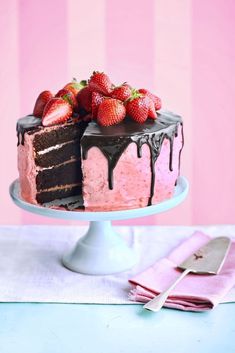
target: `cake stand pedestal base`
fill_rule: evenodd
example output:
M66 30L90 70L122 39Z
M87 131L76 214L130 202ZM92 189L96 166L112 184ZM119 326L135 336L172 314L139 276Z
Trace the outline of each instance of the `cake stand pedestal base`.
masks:
M77 243L74 249L64 256L62 261L63 261L64 266L73 271L85 274L102 275L113 274L127 270L133 267L138 261L138 257L136 253L128 247L125 243L112 228L111 221L92 221L87 232Z

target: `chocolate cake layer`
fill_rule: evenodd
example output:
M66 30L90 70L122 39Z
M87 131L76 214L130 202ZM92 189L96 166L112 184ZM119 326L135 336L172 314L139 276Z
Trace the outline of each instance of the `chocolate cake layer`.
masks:
M39 172L36 177L36 183L37 191L39 191L57 186L67 185L76 183L81 182L82 178L81 165L80 161L76 161L68 163L67 163L63 165L49 169L47 169L40 171Z
M48 148L56 145L59 144L71 141L80 137L81 137L83 129L80 124L76 123L77 124L69 124L61 126L56 127L56 128L57 129L46 132L45 130L43 134L36 134L33 142L33 146L36 152L41 151Z
M70 187L62 189L60 189L49 191L42 191L36 194L36 201L41 204L48 202L50 202L57 199L62 199L68 197L74 196L75 195L79 195L82 193L82 189L81 185L77 185L77 186Z
M80 158L81 153L80 150L80 141L81 140L77 139L73 141L68 143L67 143L56 149L54 149L44 154L40 154L36 153L35 161L36 165L45 168L51 167L51 166L60 164L71 159L76 159Z

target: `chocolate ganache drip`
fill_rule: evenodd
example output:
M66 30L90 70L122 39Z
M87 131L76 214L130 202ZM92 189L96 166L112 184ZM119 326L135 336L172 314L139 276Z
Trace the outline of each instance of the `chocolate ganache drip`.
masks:
M107 159L108 165L108 184L110 189L112 190L114 186L113 175L113 171L123 153L130 143L135 143L137 146L137 154L138 158L142 158L142 147L145 143L149 146L151 159L150 161L151 175L151 184L149 201L148 205L152 205L152 198L154 193L155 181L155 164L161 151L162 144L165 139L168 139L170 144L169 169L171 172L173 169L172 163L173 157L173 147L174 139L177 135L178 129L178 125L183 123L180 117L171 113L158 114L157 121L149 119L143 124L139 124L131 120L127 119L122 123L108 127L103 127L99 126L95 123L91 123L88 127L81 141L82 151L82 158L87 159L88 152L91 147L98 147Z

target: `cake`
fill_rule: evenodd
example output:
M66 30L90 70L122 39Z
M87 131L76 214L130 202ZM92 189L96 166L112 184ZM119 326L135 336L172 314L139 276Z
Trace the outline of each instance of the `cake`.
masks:
M95 72L88 83L72 83L64 87L55 97L48 91L44 91L35 104L34 113L18 120L17 124L18 146L18 165L21 196L27 202L48 207L63 207L69 210L83 209L89 211L109 211L138 208L156 204L172 197L180 170L180 157L183 145L183 123L181 117L171 112L160 110L161 100L146 90L134 90L126 83L115 88L109 81L107 86L100 80L93 80Z

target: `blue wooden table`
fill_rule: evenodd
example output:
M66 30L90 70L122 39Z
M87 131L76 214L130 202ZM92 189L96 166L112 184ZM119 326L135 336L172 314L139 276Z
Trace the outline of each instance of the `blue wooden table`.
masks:
M184 312L170 309L163 309L156 314L142 310L142 305L107 305L55 304L10 304L0 303L0 353L107 353L154 353L158 352L177 353L208 353L235 352L235 304L221 304L212 311L201 313Z

